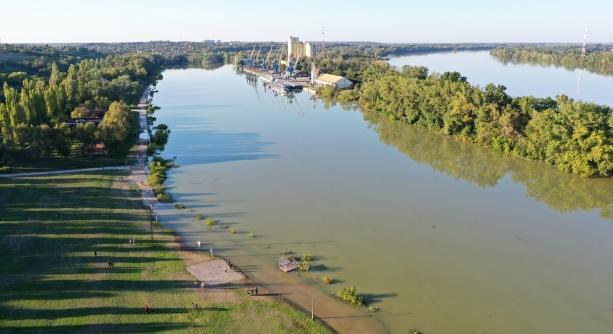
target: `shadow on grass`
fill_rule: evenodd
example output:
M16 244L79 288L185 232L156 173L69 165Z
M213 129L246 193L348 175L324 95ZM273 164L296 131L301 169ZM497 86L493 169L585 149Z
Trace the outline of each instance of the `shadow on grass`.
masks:
M93 333L163 333L169 331L174 331L194 326L190 323L144 323L116 324L100 324L78 325L48 326L35 326L13 327L4 327L2 330L3 333L22 333L26 334L35 333Z
M170 323L160 324L158 315L180 315L188 312L187 308L159 307L155 304L164 304L153 293L174 294L189 290L191 281L179 279L165 279L171 277L166 273L157 274L157 268L177 260L178 268L171 266L168 270L181 270L180 258L168 254L166 245L173 242L171 231L156 229L153 241L144 227L148 227L150 218L136 193L111 186L118 176L127 173L114 171L94 175L83 173L30 178L0 180L0 309L1 333L80 333L84 332L147 333L160 333L195 326L178 319ZM150 301L155 310L155 315L146 315L144 309L134 304ZM122 324L123 316L142 314L138 323ZM105 324L87 316L111 315L114 323ZM82 318L71 325L58 322L63 318ZM125 296L146 296L137 300L126 299ZM137 240L135 245L128 244L131 237ZM108 261L114 262L113 268L108 268ZM123 307L106 306L118 303Z

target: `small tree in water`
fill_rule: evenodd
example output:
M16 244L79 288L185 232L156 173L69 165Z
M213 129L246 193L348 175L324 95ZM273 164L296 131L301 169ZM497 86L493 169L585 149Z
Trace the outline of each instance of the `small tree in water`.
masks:
M342 289L342 290L336 292L336 296L338 297L345 302L348 303L360 306L364 306L363 296L357 294L355 286L350 286L352 287Z

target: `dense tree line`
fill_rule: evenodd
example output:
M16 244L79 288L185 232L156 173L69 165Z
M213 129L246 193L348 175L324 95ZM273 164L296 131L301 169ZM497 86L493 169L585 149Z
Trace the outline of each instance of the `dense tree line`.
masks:
M463 141L475 143L532 160L541 160L564 171L586 176L613 176L613 114L611 108L573 100L561 95L557 99L526 97L513 98L506 94L504 86L489 84L484 89L471 85L460 73L454 72L428 74L428 68L405 66L400 71L384 63L376 63L369 66L362 74L363 81L359 88L351 92L362 108L408 124L453 136Z
M19 87L24 79L31 77L45 78L50 76L52 64L54 64L62 71L66 71L69 65L77 63L82 60L87 59L96 59L105 57L103 53L81 47L65 46L33 45L22 45L0 44L0 88L5 82L14 87Z
M537 64L547 66L553 65L566 68L571 70L578 69L584 69L595 73L613 75L613 48L605 49L600 48L595 50L591 49L584 56L580 47L552 48L544 48L532 47L528 48L504 47L499 47L490 51L491 55L503 62Z
M18 87L11 87L7 81L3 86L3 95L0 99L0 162L50 156L67 156L71 154L90 154L97 142L103 142L108 153L113 154L125 151L128 139L135 137L136 125L135 118L127 105L136 103L147 85L154 83L159 76L163 60L160 56L144 54L108 56L104 58L82 60L75 64L69 65L66 72L62 72L57 65L52 63L49 77L26 77ZM87 122L88 117L104 115L98 125L92 122ZM86 120L68 126L67 121L72 117Z

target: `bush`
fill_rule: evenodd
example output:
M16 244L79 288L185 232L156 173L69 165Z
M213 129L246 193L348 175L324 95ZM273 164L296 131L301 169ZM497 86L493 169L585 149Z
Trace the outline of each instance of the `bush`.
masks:
M186 209L186 206L182 204L178 203L176 205L175 203L175 208L178 209L183 210L181 209Z
M311 262L302 260L299 264L299 267L300 271L307 272L310 270L310 263Z
M356 287L354 286L350 286L352 287L345 288L336 292L336 296L346 303L348 303L360 306L364 306L363 296L357 294L356 291Z
M301 271L308 272L310 269L310 263L312 260L312 256L311 256L307 254L303 255L302 259L299 265Z
M157 195L156 194L156 199L160 202L164 203L168 203L172 202L172 197L167 193L161 193Z
M205 224L208 226L213 226L215 224L215 220L210 217L207 217L205 220Z
M323 276L322 278L321 276L321 281L324 285L328 285L333 283L333 279L328 276Z

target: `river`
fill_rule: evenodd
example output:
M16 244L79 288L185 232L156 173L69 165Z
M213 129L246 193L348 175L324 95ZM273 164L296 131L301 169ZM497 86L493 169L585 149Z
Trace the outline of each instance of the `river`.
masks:
M163 156L175 158L180 167L171 171L168 186L177 202L188 206L184 211L167 204L161 212L163 222L180 233L192 245L197 240L212 241L217 254L228 257L247 273L269 273L268 277L290 276L301 283L319 286L318 278L326 274L336 282L320 288L331 292L354 284L369 304L381 309L373 315L391 333L405 333L412 327L427 333L613 333L613 184L611 179L585 179L560 172L541 163L515 159L445 137L420 131L361 112L322 104L303 93L290 100L263 89L261 82L254 85L227 66L214 70L166 70L153 102L162 108L156 113L157 123L166 123L172 131ZM507 85L511 94L547 95L573 92L559 77L576 75L563 69L497 64L511 73L515 67L532 90L524 87L512 74L504 75L484 65L484 53L451 53L404 57L390 61L397 65L406 63L431 65L435 70L457 69L477 83L493 81ZM280 254L287 251L314 256L311 272L283 274L275 267ZM613 100L585 87L581 95L605 104ZM197 214L214 217L219 222L210 228L195 218ZM611 87L613 78L597 77ZM540 77L544 72L557 74L548 79ZM584 82L593 75L584 72Z

